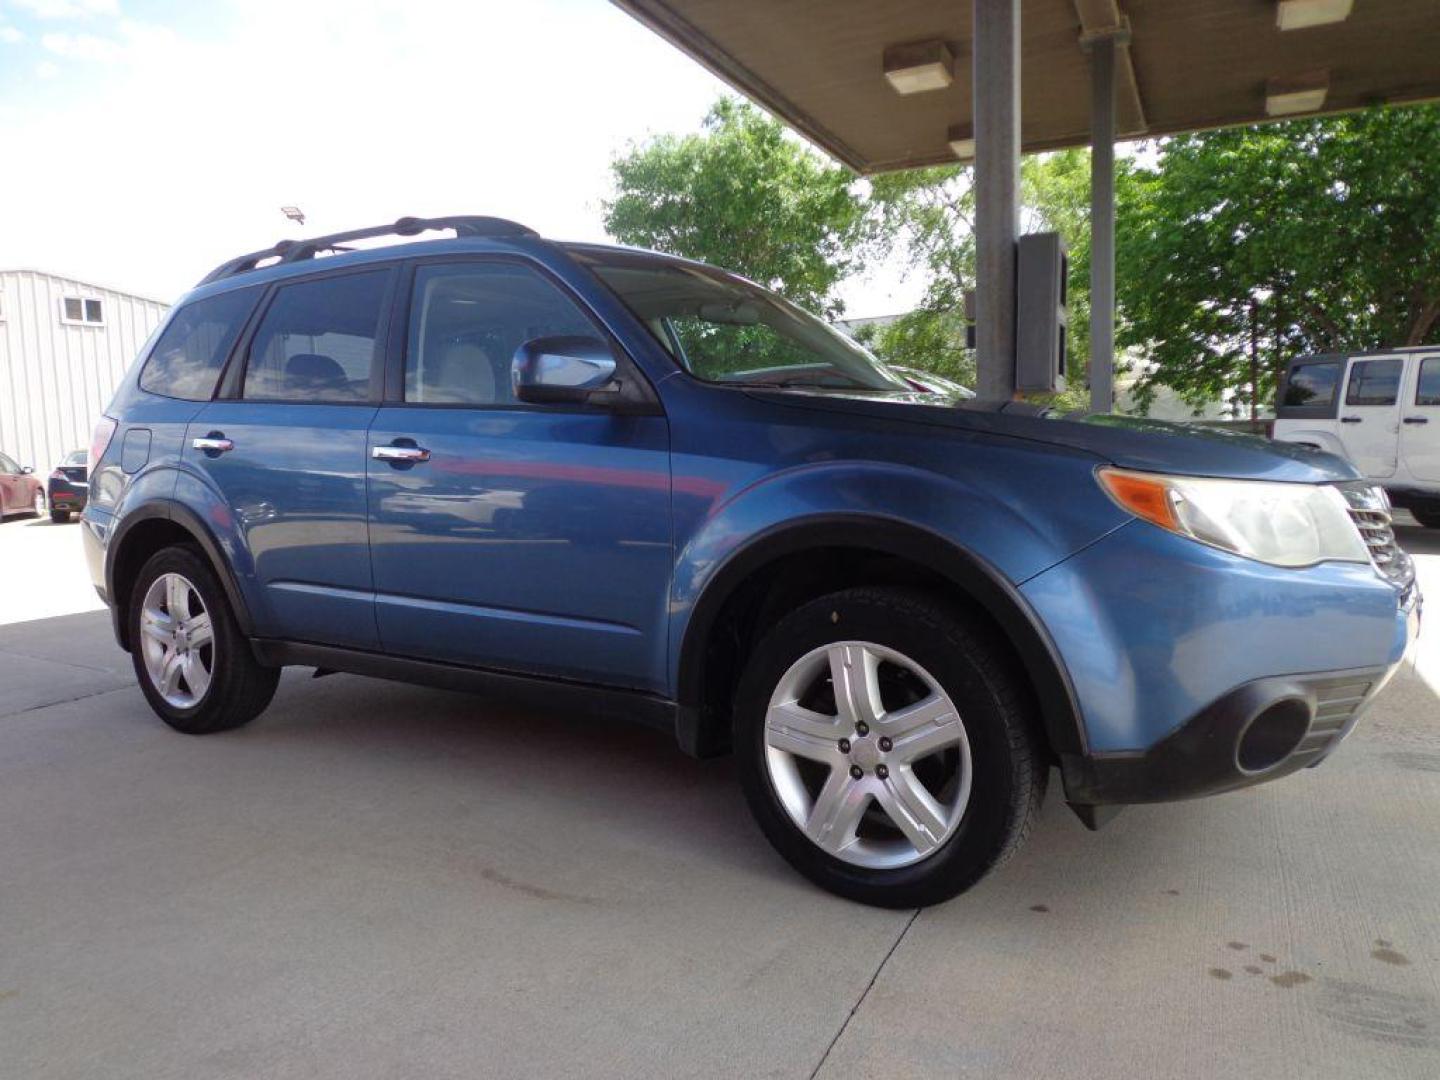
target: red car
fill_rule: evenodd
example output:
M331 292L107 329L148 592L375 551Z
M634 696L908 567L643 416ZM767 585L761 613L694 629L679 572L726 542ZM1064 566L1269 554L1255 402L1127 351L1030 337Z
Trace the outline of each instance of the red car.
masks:
M0 453L0 519L12 514L43 514L46 508L44 482L33 474L33 468L21 466L4 453Z

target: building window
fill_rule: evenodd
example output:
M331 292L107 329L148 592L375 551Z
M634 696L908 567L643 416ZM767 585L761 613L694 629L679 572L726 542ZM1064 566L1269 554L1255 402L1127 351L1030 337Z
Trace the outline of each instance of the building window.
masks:
M61 309L61 320L65 323L96 326L104 324L103 300L68 296L62 298Z

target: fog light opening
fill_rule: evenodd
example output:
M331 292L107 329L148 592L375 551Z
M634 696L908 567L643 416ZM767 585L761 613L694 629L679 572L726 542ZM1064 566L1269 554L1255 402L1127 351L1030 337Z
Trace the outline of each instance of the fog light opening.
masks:
M1241 769L1247 772L1260 772L1279 764L1294 751L1307 732L1312 717L1309 703L1302 699L1292 698L1277 702L1269 706L1254 717L1241 736L1237 748L1237 760Z

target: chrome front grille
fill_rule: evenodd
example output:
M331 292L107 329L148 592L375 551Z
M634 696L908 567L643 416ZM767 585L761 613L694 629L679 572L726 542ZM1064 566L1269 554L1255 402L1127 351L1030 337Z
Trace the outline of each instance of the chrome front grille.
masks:
M1414 586L1415 575L1411 559L1398 544L1393 528L1392 515L1389 500L1382 488L1366 484L1340 485L1349 508L1349 512L1367 546L1373 564L1379 573L1402 589L1407 595Z

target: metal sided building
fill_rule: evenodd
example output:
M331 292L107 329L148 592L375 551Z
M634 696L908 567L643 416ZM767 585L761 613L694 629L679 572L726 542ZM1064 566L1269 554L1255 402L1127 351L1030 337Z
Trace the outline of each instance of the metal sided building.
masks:
M169 308L165 303L41 271L0 269L0 451L41 472L48 472L67 452L88 447L92 428L127 368Z

